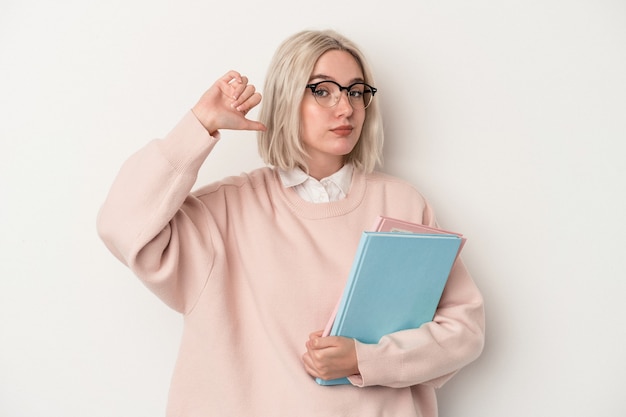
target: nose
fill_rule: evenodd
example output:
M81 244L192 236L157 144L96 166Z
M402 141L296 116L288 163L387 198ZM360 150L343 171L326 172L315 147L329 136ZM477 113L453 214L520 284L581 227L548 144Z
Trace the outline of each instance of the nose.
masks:
M348 97L348 91L341 91L339 95L339 98L337 103L335 107L337 111L343 114L347 113L350 114L353 112L353 108L351 103Z

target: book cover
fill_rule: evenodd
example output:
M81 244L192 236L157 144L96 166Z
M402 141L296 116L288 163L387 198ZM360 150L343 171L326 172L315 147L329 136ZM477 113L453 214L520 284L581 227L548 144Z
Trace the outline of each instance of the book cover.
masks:
M363 232L346 286L336 310L325 331L328 335L354 338L364 343L377 343L383 336L397 331L416 328L432 320L453 264L460 250L463 238L456 234L436 232L428 233L384 232ZM316 382L321 385L350 384L347 378L324 380L317 378Z

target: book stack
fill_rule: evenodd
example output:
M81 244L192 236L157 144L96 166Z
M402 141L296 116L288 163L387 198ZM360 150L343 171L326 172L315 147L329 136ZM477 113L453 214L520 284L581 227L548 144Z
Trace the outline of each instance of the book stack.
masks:
M324 336L342 336L356 339L363 343L377 343L384 335L403 330L418 328L424 323L432 321L452 267L466 240L461 234L382 216L377 219L372 231L363 232L344 291L324 331ZM350 383L347 378L328 380L316 378L316 382L321 385L338 385Z

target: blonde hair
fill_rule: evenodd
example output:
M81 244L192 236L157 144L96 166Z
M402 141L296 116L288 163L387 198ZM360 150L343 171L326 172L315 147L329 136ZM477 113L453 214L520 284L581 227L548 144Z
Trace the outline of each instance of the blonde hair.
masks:
M300 138L300 105L305 93L305 87L317 61L325 53L332 50L346 51L351 54L360 65L366 83L375 85L372 72L363 54L354 43L333 30L313 31L307 30L295 34L285 40L278 48L270 64L267 75L263 92L263 100L258 119L268 128L258 133L259 154L266 163L287 170L299 167L308 172L306 153ZM369 173L382 163L382 147L384 138L381 115L376 98L366 109L365 119L360 138L353 150L345 158L345 163L352 163L356 168Z

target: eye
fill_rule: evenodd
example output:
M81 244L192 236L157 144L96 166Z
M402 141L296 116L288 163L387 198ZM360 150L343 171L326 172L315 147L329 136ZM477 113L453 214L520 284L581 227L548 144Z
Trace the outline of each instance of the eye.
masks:
M329 96L330 94L330 92L326 86L321 85L317 87L313 93L313 95L320 98L324 98Z
M355 84L349 91L349 97L357 99L361 99L366 92L366 88L364 84Z

